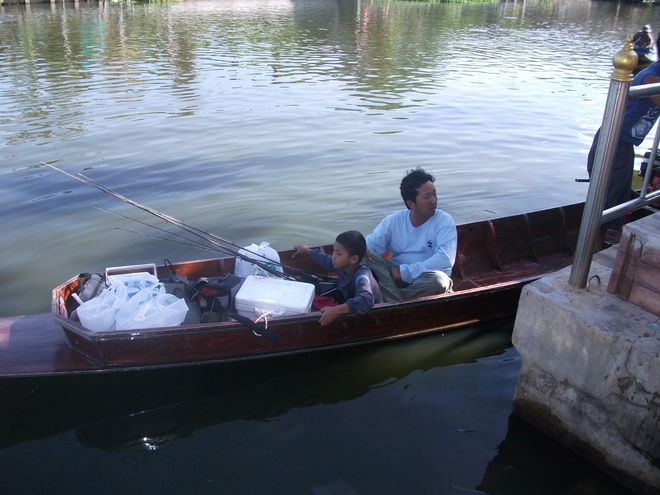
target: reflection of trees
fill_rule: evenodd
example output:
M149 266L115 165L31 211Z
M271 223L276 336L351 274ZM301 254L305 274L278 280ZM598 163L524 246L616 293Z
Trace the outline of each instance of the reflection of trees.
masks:
M14 134L7 140L11 145L31 137L50 138L56 128L75 131L75 125L70 121L75 120L76 113L66 101L52 97L56 92L58 87L65 85L72 74L77 81L78 73L74 62L71 58L71 52L76 49L69 41L69 34L66 26L62 26L57 18L40 16L40 22L35 24L32 19L22 18L7 35L10 39L13 46L21 46L23 50L21 59L9 61L9 66L6 75L12 82L9 92L11 110L22 117L15 122Z
M167 80L173 91L195 82L195 27L175 22L171 11L154 15L149 6L115 5L101 3L93 7L57 3L54 7L39 5L32 6L24 12L19 22L3 29L15 45L24 47L22 60L11 61L8 77L12 80L10 98L12 110L20 116L20 123L8 139L10 145L33 139L65 139L82 131L87 102L122 96L138 103L143 95L131 93L131 88L143 80L145 71Z
M198 65L208 63L211 71L237 71L249 69L260 75L271 74L270 84L294 84L311 80L337 82L367 107L384 110L414 104L411 98L421 98L437 84L438 74L426 71L430 60L451 56L447 51L447 43L464 16L460 3L443 9L441 16L432 4L341 1L337 2L257 2L233 1L137 5L100 3L95 5L57 4L53 7L36 4L24 12L20 23L9 28L15 44L25 47L24 61L14 63L12 101L21 117L22 127L16 129L10 140L13 144L30 139L65 139L82 131L87 103L116 98L138 108L143 98L145 73L156 79L160 90L165 86L174 97L188 102L198 97Z
M408 93L416 93L418 99L425 91L432 91L437 84L437 77L442 74L442 63L438 64L439 73L430 72L426 69L437 64L437 60L453 56L448 51L452 33L457 26L452 26L454 15L440 18L433 14L438 12L432 5L415 3L398 5L394 8L389 4L374 3L362 5L359 14L359 22L357 33L359 64L360 73L355 74L362 85L362 91L369 92L377 98L395 98L383 108L406 105L405 98ZM445 13L456 14L456 9L447 9ZM461 8L458 4L453 7Z
M435 6L426 3L354 2L321 5L322 12L310 19L305 2L296 2L294 7L299 43L305 47L304 67L278 67L273 78L280 83L295 81L310 72L344 84L346 90L364 101L367 108L386 110L415 104L412 99L424 99L423 95L437 86L438 72L428 72L428 67L436 64L438 59L453 57L447 50L453 34L464 19L461 4L444 5L440 13Z
M95 118L84 118L90 103L129 102L136 113L142 112L148 92L155 89L181 103L181 108L163 107L162 112L172 116L195 112L203 81L214 78L226 83L250 75L257 84L337 83L350 97L353 109L387 110L424 105L428 94L438 92L441 79L457 71L456 63L465 59L488 63L495 42L504 47L511 36L529 36L528 29L535 29L534 37L544 37L544 27L539 18L570 24L574 18L591 18L588 3L583 6L561 1L503 2L488 8L480 4L339 0L268 0L201 0L182 3L144 4L77 3L35 4L13 13L14 20L2 24L3 52L15 57L4 64L11 83L6 110L19 117L8 140L11 145L33 139L71 139L81 132L85 122L94 122ZM612 16L617 24L629 18L630 11L622 6ZM592 33L584 30L584 39L575 39L588 47ZM15 55L15 47L23 47L21 57ZM613 22L609 17L594 22Z

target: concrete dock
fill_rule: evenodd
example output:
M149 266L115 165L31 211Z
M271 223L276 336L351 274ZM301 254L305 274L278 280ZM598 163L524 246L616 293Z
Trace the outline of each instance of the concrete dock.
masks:
M570 267L530 284L523 290L513 332L513 342L523 361L514 401L514 412L583 456L621 482L640 494L660 494L660 214L656 214L625 226L620 244L594 256L587 289L578 289L568 284Z

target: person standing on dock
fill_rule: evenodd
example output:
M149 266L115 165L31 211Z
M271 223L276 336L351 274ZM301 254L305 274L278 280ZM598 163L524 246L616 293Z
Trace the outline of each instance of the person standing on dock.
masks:
M660 115L660 95L629 100L627 104L617 146L614 155L611 174L606 195L604 208L608 209L629 200L631 193L635 154L635 147L641 144L654 125ZM660 62L655 62L637 74L632 81L631 86L660 83ZM601 129L599 129L595 135L587 160L587 170L591 177L596 150ZM603 225L603 229L621 230L624 221L622 217Z
M435 178L419 167L408 172L400 183L400 190L406 209L397 211L383 219L373 232L366 237L368 251L367 256L367 264L377 277L384 301L400 301L413 298L451 292L453 283L450 277L456 254L457 244L457 232L453 218L447 213L437 208L437 192L434 184ZM383 257L386 253L392 254L388 260Z

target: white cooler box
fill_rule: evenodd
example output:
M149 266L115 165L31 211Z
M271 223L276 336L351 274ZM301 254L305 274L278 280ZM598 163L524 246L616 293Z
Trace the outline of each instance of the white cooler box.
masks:
M316 288L311 284L275 278L254 277L250 274L245 280L235 298L236 311L241 315L250 318L255 318L264 314L271 316L278 316L305 313L310 311Z

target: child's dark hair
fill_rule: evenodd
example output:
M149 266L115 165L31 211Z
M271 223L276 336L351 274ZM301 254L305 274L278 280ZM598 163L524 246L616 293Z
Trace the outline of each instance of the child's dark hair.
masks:
M363 235L359 231L351 230L352 231L347 231L340 234L336 237L336 241L343 246L348 251L349 255L357 255L360 261L363 258L366 252L366 241Z
M409 200L415 202L419 187L428 182L434 182L435 178L420 167L412 170L409 170L402 180L400 186L401 195L405 205L409 209L407 202Z

